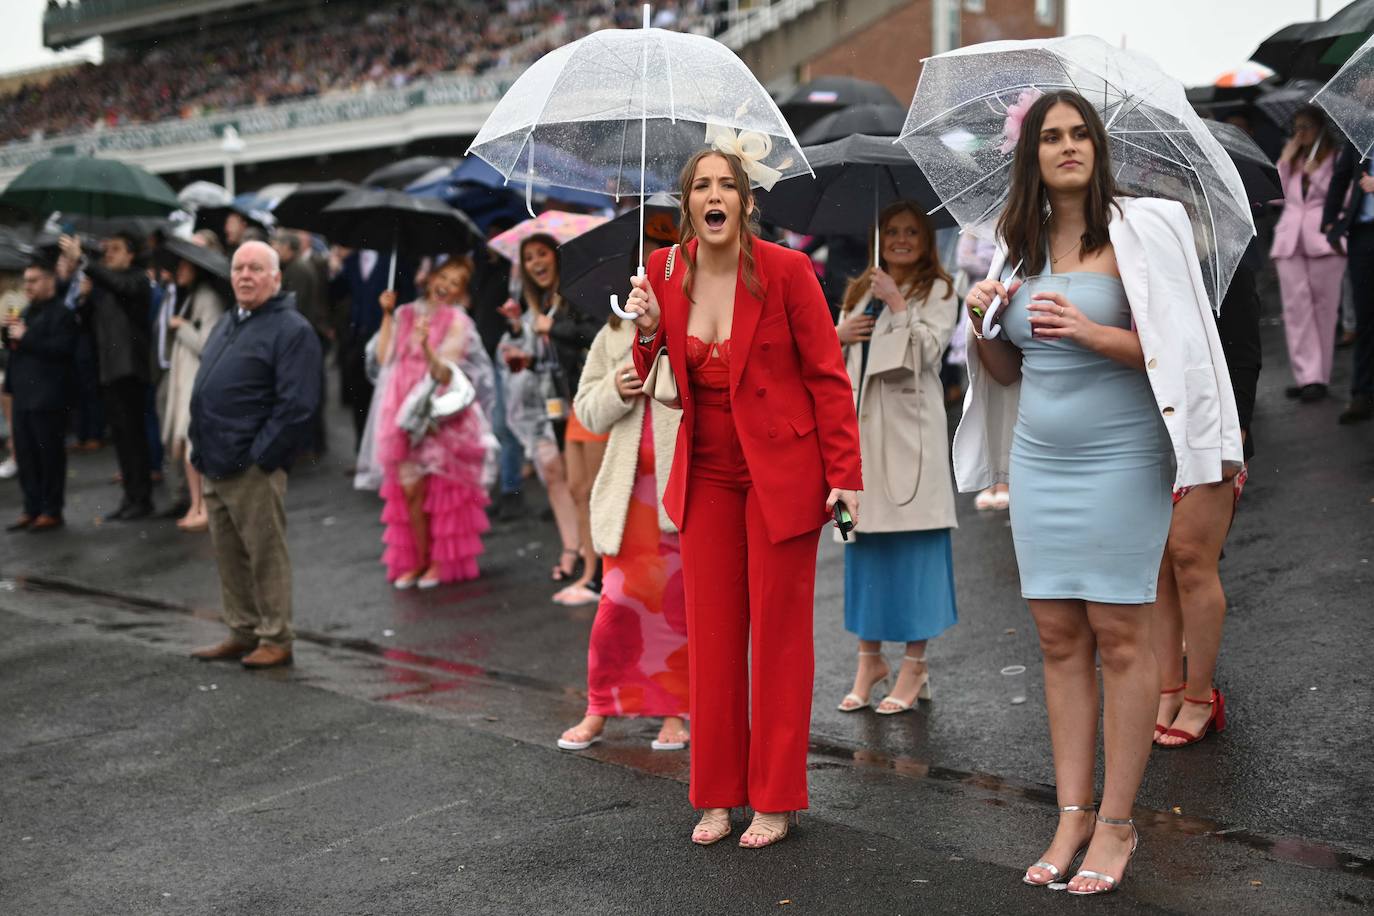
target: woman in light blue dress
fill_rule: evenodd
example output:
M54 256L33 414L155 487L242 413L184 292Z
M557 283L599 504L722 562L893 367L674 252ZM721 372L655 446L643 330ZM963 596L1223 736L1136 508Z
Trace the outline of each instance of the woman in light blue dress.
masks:
M1117 199L1104 125L1089 102L1073 92L1056 92L1036 98L1009 137L1016 139L1010 194L997 229L1010 265L1021 264L1017 280L980 282L965 299L978 338L969 362L1007 390L1018 406L1009 444L1012 531L1022 587L1037 625L1045 666L1045 688L1061 816L1054 840L1022 879L1035 887L1062 880L1082 855L1081 869L1067 884L1071 894L1096 894L1116 889L1138 841L1130 816L1151 747L1158 678L1150 637L1157 580L1171 518L1171 491L1180 455L1191 478L1199 472L1188 442L1226 413L1217 393L1231 391L1219 382L1207 338L1188 277L1199 269L1181 206L1168 201ZM1099 805L1093 803L1099 687L1095 664L1101 658L1106 771ZM1184 283L1162 294L1144 255L1146 237ZM985 339L978 332L994 296L1008 297L1000 337ZM1220 480L1225 449L1217 447L1205 472ZM1134 245L1132 259L1118 264L1116 242ZM972 417L979 386L974 384L964 424ZM1193 311L1184 314L1182 288ZM1176 409L1174 395L1187 387Z

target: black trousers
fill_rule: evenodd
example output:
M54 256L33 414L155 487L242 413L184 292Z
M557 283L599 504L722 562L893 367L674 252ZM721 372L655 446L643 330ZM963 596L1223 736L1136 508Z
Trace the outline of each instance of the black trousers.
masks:
M1354 346L1351 391L1353 397L1374 397L1374 224L1355 225L1348 237L1348 268L1356 313L1356 338Z
M321 395L314 414L311 419L309 442L306 450L318 456L327 454L327 436L324 413L327 402L327 359L322 357L320 374L321 384ZM317 335L321 348L321 354L327 356L331 341L323 335Z
M23 496L24 514L33 517L46 515L60 518L63 513L67 460L64 442L67 414L66 409L44 410L16 409L13 414L12 442Z
M365 365L365 349L370 335L364 335L356 331L350 331L348 338L341 348L339 355L343 400L350 406L355 430L355 450L360 447L370 408L374 387L367 377Z
M150 461L148 440L145 423L145 384L136 378L126 377L102 386L106 418L109 424L123 481L125 502L136 505L148 503L151 499Z

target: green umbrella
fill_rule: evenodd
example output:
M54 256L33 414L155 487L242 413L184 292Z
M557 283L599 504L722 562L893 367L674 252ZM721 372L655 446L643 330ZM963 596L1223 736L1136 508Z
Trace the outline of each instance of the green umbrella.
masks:
M97 217L163 216L180 207L175 193L162 179L141 168L115 160L70 156L57 156L31 164L8 185L0 196L0 204L9 204L41 217L55 211Z

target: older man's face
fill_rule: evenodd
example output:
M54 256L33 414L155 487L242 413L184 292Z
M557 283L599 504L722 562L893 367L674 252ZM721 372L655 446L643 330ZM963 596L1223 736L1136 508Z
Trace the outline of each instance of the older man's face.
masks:
M278 291L280 284L280 271L274 268L273 254L265 243L245 243L235 254L232 263L231 279L238 305L249 310L257 309Z

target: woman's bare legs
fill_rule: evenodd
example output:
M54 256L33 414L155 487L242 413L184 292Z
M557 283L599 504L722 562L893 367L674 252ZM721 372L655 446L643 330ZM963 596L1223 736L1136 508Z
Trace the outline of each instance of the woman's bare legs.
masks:
M429 521L424 509L424 503L426 491L425 478L421 477L412 484L401 484L408 513L412 535L416 545L417 563L416 569L402 577L415 579L432 575L436 572L429 564L430 545L429 528Z
M564 551L579 552L577 509L569 488L565 462L552 440L541 440L537 443L535 458L547 492Z
M1177 585L1169 551L1166 546L1159 576L1155 609L1154 650L1160 673L1159 695L1157 705L1156 724L1164 728L1170 728L1183 704L1184 691L1176 689L1184 685L1183 624Z
M597 557L591 534L590 495L605 454L606 442L568 442L565 454L570 495L576 508L582 558L584 562L584 573L570 588L586 588L595 575Z
M208 525L208 512L203 497L203 482L201 473L191 464L189 443L183 439L177 443L171 460L182 460L184 467L190 504L185 514L176 522L179 528L197 528Z
M1200 732L1211 714L1211 707L1205 704L1211 697L1226 608L1226 600L1219 576L1219 559L1230 525L1234 508L1234 486L1231 480L1215 484L1199 486L1188 492L1175 507L1166 556L1177 585L1177 602L1181 612L1182 630L1188 645L1187 688L1182 695L1203 702L1185 703L1179 698L1180 708L1170 727L1192 734ZM1158 742L1166 746L1184 743L1186 739L1160 735ZM1156 654L1164 647L1162 641L1157 643ZM1181 654L1181 646L1176 642L1173 649ZM1180 679L1167 686L1184 682Z
M1151 748L1159 680L1158 666L1153 652L1153 605L1084 603L1102 667L1105 778L1098 811L1101 818L1130 819ZM1130 826L1100 824L1095 831L1081 867L1121 879L1132 850L1135 834ZM1099 891L1109 889L1107 882L1090 878L1075 878L1070 881L1070 891Z
M1075 600L1032 600L1028 602L1036 623L1044 665L1045 696L1051 736L1058 802L1060 806L1088 806L1093 803L1099 692L1095 662L1096 645L1084 602ZM1074 856L1095 832L1092 811L1061 813L1054 839L1040 859L1058 866L1063 881ZM1045 869L1031 867L1026 875L1034 883L1048 883L1056 878Z

